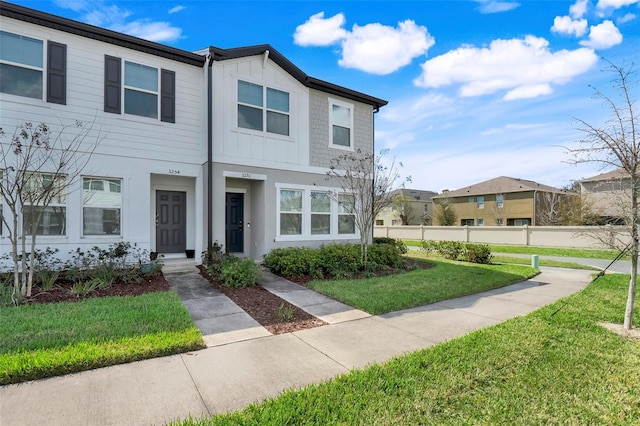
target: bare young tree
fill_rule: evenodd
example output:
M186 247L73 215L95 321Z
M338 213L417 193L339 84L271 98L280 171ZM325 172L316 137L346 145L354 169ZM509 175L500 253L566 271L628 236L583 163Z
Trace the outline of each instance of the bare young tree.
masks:
M413 199L409 196L400 194L394 198L393 203L397 210L399 215L400 219L402 225L409 225L414 218L415 217L412 204Z
M13 298L15 302L31 295L33 281L34 263L37 235L44 233L56 233L61 235L65 233L66 216L63 208L55 205L66 203L66 195L79 179L100 140L99 134L94 143L84 142L92 129L92 123L88 124L77 122L71 125L62 125L61 131L55 132L46 124L34 124L27 122L17 127L13 135L7 143L0 140L0 167L2 171L0 182L0 189L2 193L2 203L9 215L2 215L2 220L6 234L12 246L10 257L13 264ZM0 138L5 138L4 129L0 128ZM46 227L42 223L45 216L48 222Z
M629 204L625 219L631 235L630 253L631 257L631 275L623 325L626 330L631 329L637 279L639 247L638 222L640 214L638 206L638 193L640 182L640 140L637 120L639 117L634 90L638 85L637 75L633 65L626 68L609 62L609 70L614 76L611 82L613 93L607 94L594 87L594 98L600 100L610 114L610 118L602 125L592 124L584 120L576 118L580 130L584 135L577 148L567 149L573 156L572 163L581 163L592 162L599 163L604 167L622 168L629 182Z
M454 208L453 202L448 198L434 200L434 217L435 221L438 226L452 226L456 225L457 221L457 215Z
M339 204L339 209L352 217L360 234L360 242L362 257L365 262L367 261L367 247L373 226L375 217L386 207L390 206L394 199L393 191L404 186L405 182L410 182L410 177L402 179L400 175L402 164L393 160L386 166L383 161L383 157L388 154L388 150L383 150L378 154L365 152L360 149L346 153L332 159L327 174L327 179L334 179L339 183L342 192L330 194Z

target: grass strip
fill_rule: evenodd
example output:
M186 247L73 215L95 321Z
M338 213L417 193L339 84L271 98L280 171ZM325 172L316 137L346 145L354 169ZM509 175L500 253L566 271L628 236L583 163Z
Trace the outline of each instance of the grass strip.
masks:
M571 262L558 261L554 260L539 259L539 266L553 267L573 269L586 270L591 270L598 271L601 269ZM531 265L531 257L497 256L494 255L492 259L493 263L512 264Z
M418 269L394 275L355 280L345 280L313 281L307 284L309 288L354 307L376 315L423 305L501 287L525 280L535 275L537 271L529 266L513 265L482 265L430 259L427 261L434 265L430 269ZM412 258L420 255L412 253Z
M591 424L623 425L640 424L640 386L637 373L640 369L640 342L623 338L597 325L597 321L622 322L629 276L611 275L601 278L582 292L523 317L519 317L427 349L396 358L386 363L351 372L332 380L297 391L288 391L273 399L247 407L242 411L178 423L183 426L204 425L248 425L405 424L472 425ZM636 308L634 318L636 325L640 320L640 310ZM567 305L555 315L550 315L566 301Z
M543 247L536 247L520 245L489 245L493 253L532 254L537 254L543 256L576 257L580 258L599 259L612 260L619 254L614 250L599 249L601 250L589 249L565 248ZM405 245L413 247L422 247L422 241L416 240L403 240ZM623 256L622 259L629 260L629 256Z
M58 375L127 362L193 350L203 347L202 337L189 315L174 292L155 292L137 296L95 298L74 302L26 305L0 309L0 374L0 384L4 384Z

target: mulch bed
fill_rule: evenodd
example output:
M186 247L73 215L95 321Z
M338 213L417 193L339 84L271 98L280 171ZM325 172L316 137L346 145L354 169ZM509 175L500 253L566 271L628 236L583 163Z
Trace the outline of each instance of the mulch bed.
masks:
M281 334L326 325L327 323L315 317L303 310L291 304L258 285L252 287L240 288L226 287L218 280L211 278L201 266L200 269L201 275L206 279L219 291L228 297L272 334ZM277 314L280 311L291 311L292 315L290 319L286 320Z
M53 303L67 301L77 301L92 298L111 296L135 296L151 292L170 290L170 286L162 274L157 275L145 278L142 283L132 284L117 283L106 289L97 289L84 296L77 296L71 293L72 282L65 282L58 284L51 290L47 292L43 292L35 285L32 292L33 296L27 300L27 303Z

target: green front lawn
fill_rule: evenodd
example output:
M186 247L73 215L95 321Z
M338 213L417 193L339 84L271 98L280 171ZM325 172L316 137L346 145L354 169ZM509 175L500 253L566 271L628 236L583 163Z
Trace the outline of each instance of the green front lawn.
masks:
M561 301L526 316L513 319L431 348L396 358L384 364L350 372L333 380L298 391L288 391L274 399L252 405L241 411L196 421L185 421L182 425L297 425L360 424L393 425L397 424L478 425L623 425L640 424L640 342L623 338L597 325L597 321L622 322L629 276L609 275L596 281L584 291L566 299L567 305L552 317L552 313L565 303ZM640 326L640 309L635 309L634 323Z
M138 296L93 298L76 302L24 305L0 309L0 384L5 384L86 370L99 367L183 352L203 347L202 337L189 315L174 292L155 292Z
M543 259L539 259L539 265L541 266L586 270L591 270L598 271L601 269L571 262ZM526 257L504 256L494 255L492 259L492 263L512 264L529 265L531 264L531 257Z
M428 269L419 269L388 276L354 280L342 280L312 281L306 285L315 291L372 314L380 314L428 304L461 296L472 294L522 281L535 275L537 271L529 266L513 265L484 265L429 259L433 267Z

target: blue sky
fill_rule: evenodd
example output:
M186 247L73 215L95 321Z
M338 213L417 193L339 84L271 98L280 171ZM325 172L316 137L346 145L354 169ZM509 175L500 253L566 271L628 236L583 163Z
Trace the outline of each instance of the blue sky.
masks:
M412 176L411 188L432 190L455 189L502 175L528 179L559 187L603 171L596 163L574 166L565 163L569 158L564 147L574 146L581 136L574 117L596 124L603 123L610 115L594 98L590 84L609 94L611 75L603 58L621 66L640 63L640 0L515 1L505 0L433 1L208 1L177 0L131 1L113 0L13 0L18 4L188 50L196 50L210 45L227 48L269 43L311 76L388 100L389 104L376 115L376 149L389 148L388 159L394 157L403 164L402 174Z

